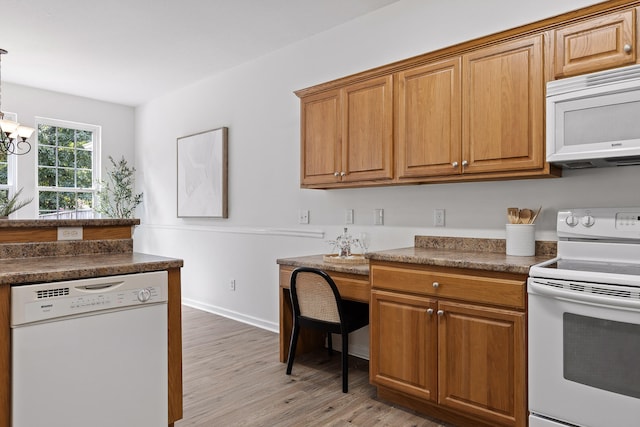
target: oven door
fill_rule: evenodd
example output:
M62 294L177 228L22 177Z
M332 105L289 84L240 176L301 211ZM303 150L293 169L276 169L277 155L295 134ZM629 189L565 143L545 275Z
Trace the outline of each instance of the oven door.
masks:
M586 427L635 426L640 419L640 307L639 288L597 285L597 291L586 290L584 281L571 283L560 280L529 278L528 284L529 300L528 312L529 394L530 425L545 425L544 420L549 419Z

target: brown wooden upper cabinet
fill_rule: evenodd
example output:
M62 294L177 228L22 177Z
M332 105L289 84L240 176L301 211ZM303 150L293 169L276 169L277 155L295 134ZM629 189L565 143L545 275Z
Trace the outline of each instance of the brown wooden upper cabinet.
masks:
M544 105L545 83L543 71L543 35L539 34L498 44L463 55L462 154L460 166L462 173L507 172L530 169L542 168L544 164Z
M397 73L397 118L396 133L398 176L401 180L405 179L456 174L460 172L461 156L461 113L462 109L461 98L461 58L455 58L416 67Z
M556 78L582 74L636 63L637 26L636 15L636 9L629 9L615 13L611 13L564 26L554 30L555 49L554 62L554 74Z
M506 179L514 171L543 169L544 163L543 109L544 105L543 34L501 43L446 60L413 68L397 73L397 116L396 137L399 181L410 180L417 178L487 173L502 173Z
M393 178L393 92L392 76L388 75L351 84L341 88L301 98L301 185L305 185L332 184L330 183L388 180Z

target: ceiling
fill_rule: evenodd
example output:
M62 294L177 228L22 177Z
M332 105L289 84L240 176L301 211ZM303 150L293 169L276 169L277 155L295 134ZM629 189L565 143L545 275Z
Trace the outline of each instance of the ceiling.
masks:
M254 59L400 0L95 0L0 0L2 23L0 27L0 47L10 52L2 57L2 81L82 96L132 106L139 105L155 97Z

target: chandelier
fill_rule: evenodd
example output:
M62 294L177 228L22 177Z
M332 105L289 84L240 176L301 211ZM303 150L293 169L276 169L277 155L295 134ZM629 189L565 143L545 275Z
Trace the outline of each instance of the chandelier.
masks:
M31 149L31 145L27 140L34 133L35 129L25 126L20 125L19 123L13 120L5 119L5 115L2 111L1 106L1 70L0 72L0 153L19 155L27 154ZM1 61L1 56L8 53L5 49L0 49L0 63Z

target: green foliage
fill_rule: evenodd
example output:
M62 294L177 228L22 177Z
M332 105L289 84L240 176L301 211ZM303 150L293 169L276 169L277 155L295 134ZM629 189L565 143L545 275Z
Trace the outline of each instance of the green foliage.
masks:
M109 217L114 218L132 218L136 207L142 202L143 193L133 194L135 168L130 168L124 157L116 163L113 158L109 156L113 168L107 172L107 179L100 181L101 188L98 193L99 201L96 211Z
M13 196L9 198L7 192L0 192L0 217L7 217L12 213L18 210L32 202L33 198L26 200L20 200L19 198L24 188L22 188L17 192Z

